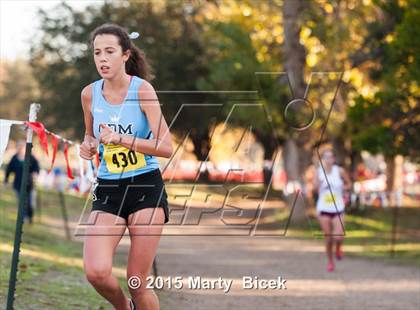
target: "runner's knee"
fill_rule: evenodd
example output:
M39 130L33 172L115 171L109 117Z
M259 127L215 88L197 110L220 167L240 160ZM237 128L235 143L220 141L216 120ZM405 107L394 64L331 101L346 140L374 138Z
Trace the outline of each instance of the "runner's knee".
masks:
M97 266L93 265L91 266L85 266L85 274L88 281L92 284L100 284L104 282L112 273L112 267L110 266Z

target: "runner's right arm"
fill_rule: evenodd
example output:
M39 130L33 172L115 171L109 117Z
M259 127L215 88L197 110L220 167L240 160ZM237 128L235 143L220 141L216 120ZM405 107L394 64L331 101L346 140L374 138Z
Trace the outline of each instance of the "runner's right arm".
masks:
M81 93L81 101L84 115L85 129L85 134L83 143L80 146L80 156L86 160L90 160L96 154L97 150L98 143L94 136L93 131L93 119L91 111L92 89L92 85L90 84L83 89Z

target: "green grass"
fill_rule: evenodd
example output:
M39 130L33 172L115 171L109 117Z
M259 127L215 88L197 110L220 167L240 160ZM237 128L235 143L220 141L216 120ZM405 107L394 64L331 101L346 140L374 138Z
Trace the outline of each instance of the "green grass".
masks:
M364 211L354 212L350 214L346 214L344 219L345 231L345 239L344 244L347 255L363 257L373 257L392 262L412 264L420 265L420 227L419 223L420 215L420 208L399 208L397 216L397 225L395 243L393 255L391 257L391 245L393 222L393 218L396 214L394 208L380 208L368 207ZM318 222L313 211L308 214L308 220L301 224L294 223L293 218L286 233L286 236L308 239L324 239ZM275 216L279 222L279 227L285 227L289 213L285 208L277 212Z
M37 215L33 225L24 224L15 296L15 309L110 309L114 308L98 294L86 279L81 266L82 258L82 243L68 240L52 233L46 225L42 225ZM13 244L17 212L17 207L14 193L9 190L2 188L0 198L0 304L5 306L7 297ZM58 195L54 193L43 193L43 203L42 216L61 219L61 211L58 205ZM71 217L80 214L85 200L76 197L66 196L67 208ZM124 278L119 278L121 286L127 292Z

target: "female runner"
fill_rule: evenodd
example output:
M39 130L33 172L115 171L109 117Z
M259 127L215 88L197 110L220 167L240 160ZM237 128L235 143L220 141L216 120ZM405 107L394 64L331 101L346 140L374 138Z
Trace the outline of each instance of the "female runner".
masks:
M349 191L351 188L351 181L344 169L334 164L335 160L332 150L325 150L321 157L325 174L320 165L314 179L314 189L318 191L318 198L316 208L319 221L325 237L326 247L326 251L328 260L327 269L329 272L334 271L335 267L333 256L333 247L335 243L336 249L335 256L339 261L343 256L342 247L344 232L344 213L345 205L343 197L344 191Z
M81 98L86 129L84 140L80 148L80 156L85 159L92 159L99 145L100 164L98 169L97 182L93 188L93 204L89 219L89 225L84 242L83 258L86 277L96 290L118 310L137 309L159 309L159 302L154 290L145 288L146 278L149 274L157 249L164 223L169 221L167 196L156 156L170 158L173 152L171 137L168 127L162 115L158 99L153 87L149 82L152 77L149 66L144 55L132 42L126 30L116 24L105 24L92 31L91 38L96 68L102 78L86 86L81 93ZM128 259L127 276L131 298L125 296L116 278L111 274L113 255L118 244L125 232L128 227L131 243Z

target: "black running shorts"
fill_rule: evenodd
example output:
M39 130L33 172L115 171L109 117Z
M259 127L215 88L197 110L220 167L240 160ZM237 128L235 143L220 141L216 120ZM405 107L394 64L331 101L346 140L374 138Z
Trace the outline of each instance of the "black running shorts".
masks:
M165 219L164 223L169 222L169 212L166 192L160 169L154 169L154 170L131 177L114 180L97 178L97 182L93 188L93 198L92 211L98 210L113 214L121 217L128 221L128 216L132 213L145 208L152 208L161 207L164 209Z

